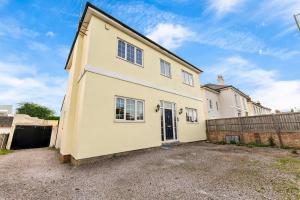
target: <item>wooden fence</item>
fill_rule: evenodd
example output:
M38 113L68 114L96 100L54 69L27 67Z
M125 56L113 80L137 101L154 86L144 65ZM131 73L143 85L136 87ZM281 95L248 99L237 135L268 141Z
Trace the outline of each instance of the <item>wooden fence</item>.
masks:
M241 137L244 141L248 141L252 142L253 139L245 138L250 134L255 135L251 138L259 138L267 136L272 137L277 140L280 146L284 146L284 140L288 140L288 145L293 140L298 140L294 142L298 148L300 145L300 113L285 113L283 114L277 114L257 116L253 116L232 118L217 119L207 120L206 124L207 126L207 131L208 139L214 141L218 140L219 141L223 138L229 135L237 135Z

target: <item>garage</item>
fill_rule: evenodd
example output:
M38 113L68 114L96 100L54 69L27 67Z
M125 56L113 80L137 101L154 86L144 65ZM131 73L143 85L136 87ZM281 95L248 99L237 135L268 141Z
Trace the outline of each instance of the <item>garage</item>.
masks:
M11 149L15 150L22 149L36 148L49 147L50 143L51 136L52 130L52 126L23 126L17 125L14 132L14 136L12 140Z

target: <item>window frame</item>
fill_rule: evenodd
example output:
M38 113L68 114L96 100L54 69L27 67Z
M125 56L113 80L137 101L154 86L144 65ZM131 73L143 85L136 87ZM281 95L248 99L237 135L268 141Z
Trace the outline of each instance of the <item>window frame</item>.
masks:
M211 99L209 99L209 106L210 110L213 110L213 104Z
M144 66L144 50L141 48L118 37L117 36L116 49L116 57L131 64L133 64L143 68ZM128 60L127 59L128 55L127 57L127 45L133 46L134 54L134 62L132 62ZM119 49L119 45L118 47L119 41L121 41L125 43L125 58L122 57L118 55ZM140 50L142 55L141 54L142 64L137 63L137 59L136 61L137 56L136 55L137 49Z
M115 96L114 99L114 122L129 123L141 123L145 122L145 101L141 99L132 98L128 97L120 96ZM134 109L135 111L134 116L134 120L127 120L126 117L127 105L127 100L134 100ZM119 119L115 118L117 117L116 108L117 110L117 99L123 99L124 103L124 115L123 119ZM142 108L143 114L143 118L142 120L138 120L137 117L137 102L142 102L143 110Z
M198 110L194 108L191 108L187 107L185 108L186 116L186 122L188 123L195 124L199 123L198 112ZM192 117L191 115L192 119L195 111L196 117L196 121L188 121L188 115L187 117L188 111L191 111L192 113Z
M189 85L189 86L194 87L194 78L193 74L190 73L182 69L181 71L182 81L185 85ZM187 75L188 81L188 83L185 82L185 75ZM191 84L189 83L190 81L190 77L192 82Z
M160 75L162 75L163 76L171 79L172 77L172 75L171 70L172 72L171 67L171 63L168 62L163 59L160 59ZM162 64L163 62L163 67L167 66L164 64L168 64L169 68L169 77L166 73L166 68L164 68L165 74L163 74L161 68L162 70Z

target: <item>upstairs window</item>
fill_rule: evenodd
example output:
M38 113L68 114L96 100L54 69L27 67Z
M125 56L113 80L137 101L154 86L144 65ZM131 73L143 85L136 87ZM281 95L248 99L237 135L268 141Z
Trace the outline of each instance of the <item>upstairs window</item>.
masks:
M131 63L136 64L140 66L144 65L143 64L143 50L137 47L122 40L118 39L117 54L118 57L127 61Z
M167 62L161 59L160 62L160 74L167 77L171 78L171 70L170 63Z
M140 65L143 65L143 60L142 62L143 57L143 55L142 57L143 53L141 49L136 48L136 63Z
M134 46L133 46L129 44L127 44L127 61L132 62L130 63L134 63Z
M198 122L197 110L192 108L186 108L186 121L189 122L195 123Z
M216 106L217 112L219 110L219 106L217 100L216 102Z
M118 40L118 56L124 59L125 59L125 42L120 40Z
M187 84L188 85L193 86L194 85L193 80L193 75L183 70L182 71L182 75L183 83Z
M209 105L210 109L213 109L213 106L211 98L209 101Z

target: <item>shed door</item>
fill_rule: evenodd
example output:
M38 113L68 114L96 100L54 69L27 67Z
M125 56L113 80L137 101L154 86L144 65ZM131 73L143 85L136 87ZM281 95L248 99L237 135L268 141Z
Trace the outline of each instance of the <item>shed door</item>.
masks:
M51 134L52 130L52 126L16 126L13 137L11 147L11 149L17 150L18 149L25 149L34 148L49 147L50 143Z

